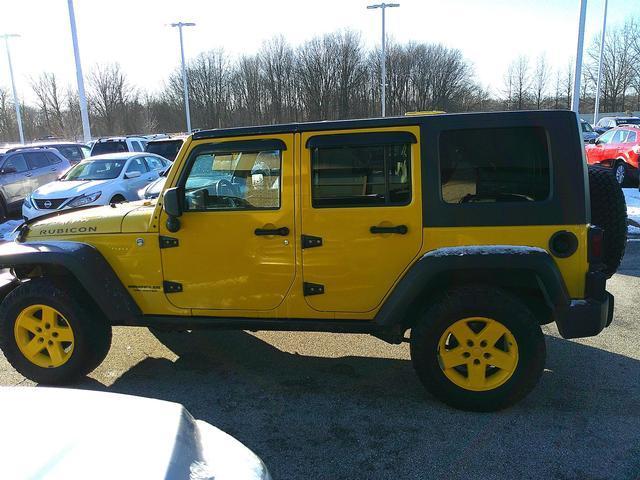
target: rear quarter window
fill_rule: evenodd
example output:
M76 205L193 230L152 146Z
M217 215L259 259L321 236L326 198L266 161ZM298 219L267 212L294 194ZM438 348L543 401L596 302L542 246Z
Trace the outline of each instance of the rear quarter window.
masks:
M439 161L441 192L442 200L449 204L537 202L548 200L551 192L551 173L547 134L543 127L506 127L504 128L483 128L441 131L439 142Z

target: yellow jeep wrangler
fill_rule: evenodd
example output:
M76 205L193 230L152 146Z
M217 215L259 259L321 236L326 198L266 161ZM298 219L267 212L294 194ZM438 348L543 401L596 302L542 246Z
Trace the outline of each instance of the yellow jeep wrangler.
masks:
M24 376L44 384L66 383L88 373L101 363L110 348L112 326L142 326L161 329L195 329L289 330L370 334L392 343L410 342L411 359L421 381L434 396L457 408L485 411L503 408L523 398L540 379L545 359L545 342L540 325L555 322L563 338L594 336L612 321L614 299L605 289L606 279L615 272L625 247L626 216L623 194L607 171L587 172L578 120L573 112L535 112L424 116L308 123L200 131L187 138L170 171L160 199L57 212L20 225L15 241L0 246L0 268L4 268L0 310L0 346L9 362Z

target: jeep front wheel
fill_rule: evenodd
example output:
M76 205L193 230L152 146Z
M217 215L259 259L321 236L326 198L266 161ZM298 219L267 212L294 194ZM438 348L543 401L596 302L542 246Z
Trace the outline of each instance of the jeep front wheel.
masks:
M476 286L464 286L447 291L436 303L431 305L413 327L411 333L411 354L412 362L421 381L432 394L444 402L456 408L474 411L493 411L505 408L519 401L533 389L542 374L546 355L544 338L541 329L534 316L525 305L512 295L498 288Z
M70 289L46 279L34 279L23 283L9 293L0 306L0 347L10 364L20 373L27 378L41 384L62 384L71 382L85 375L97 367L105 357L111 344L111 329L101 313L93 311L89 304L73 297Z

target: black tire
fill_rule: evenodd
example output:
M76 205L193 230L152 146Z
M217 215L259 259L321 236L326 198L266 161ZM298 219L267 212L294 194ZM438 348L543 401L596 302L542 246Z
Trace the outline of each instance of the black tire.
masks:
M540 326L529 309L515 297L501 289L488 286L462 286L448 291L426 310L412 328L410 346L412 362L419 378L428 391L443 402L457 409L483 412L500 410L514 404L523 398L535 387L543 371L546 355L545 341ZM439 352L439 341L452 324L469 317L484 317L496 320L509 330L517 346L517 360L511 376L503 383L490 390L478 391L470 390L457 385L446 376L440 365ZM466 362L481 362L470 357ZM492 367L485 367L485 376ZM495 346L506 339L499 338Z
M117 204L126 202L126 200L124 196L118 194L111 198L110 202L108 203L113 204Z
M38 278L23 283L8 294L0 305L0 348L11 365L21 374L27 378L41 384L53 385L70 383L86 375L97 367L105 358L111 345L112 331L104 316L88 303L74 296L72 289L67 285L44 278ZM14 328L17 317L23 309L36 304L40 304L52 307L62 314L73 331L74 338L72 354L63 365L53 368L44 368L33 363L24 356L17 345Z
M627 209L624 194L621 187L613 175L605 169L594 167L589 169L589 179L591 214L591 224L602 228L604 232L603 262L605 266L605 272L609 278L616 272L624 255L627 239Z

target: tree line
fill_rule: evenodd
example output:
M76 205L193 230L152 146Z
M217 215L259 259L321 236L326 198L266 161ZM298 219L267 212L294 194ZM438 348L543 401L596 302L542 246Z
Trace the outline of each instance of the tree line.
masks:
M378 49L366 49L359 33L348 30L318 36L294 48L280 35L264 43L258 52L234 58L220 48L201 53L188 62L187 69L192 125L195 129L302 121L373 117L380 113L380 53ZM570 108L573 84L573 64L553 71L543 55L532 61L524 55L514 59L504 74L504 87L492 93L476 79L472 63L465 58L461 50L437 44L411 42L406 44L391 42L387 47L386 110L388 115L402 115L409 111L440 110L450 112L559 108ZM182 76L179 68L169 74L161 91L151 94L132 84L118 63L94 66L86 78L91 129L94 136L141 133L184 131ZM635 21L630 20L622 26L609 30L606 36L601 111L640 110L640 29ZM50 136L74 139L82 136L78 97L74 88L61 85L55 73L45 72L29 81L35 101L21 107L25 136L28 140ZM580 107L592 112L599 51L599 36L593 39L585 57ZM17 128L13 103L8 88L0 88L0 142L17 141Z

